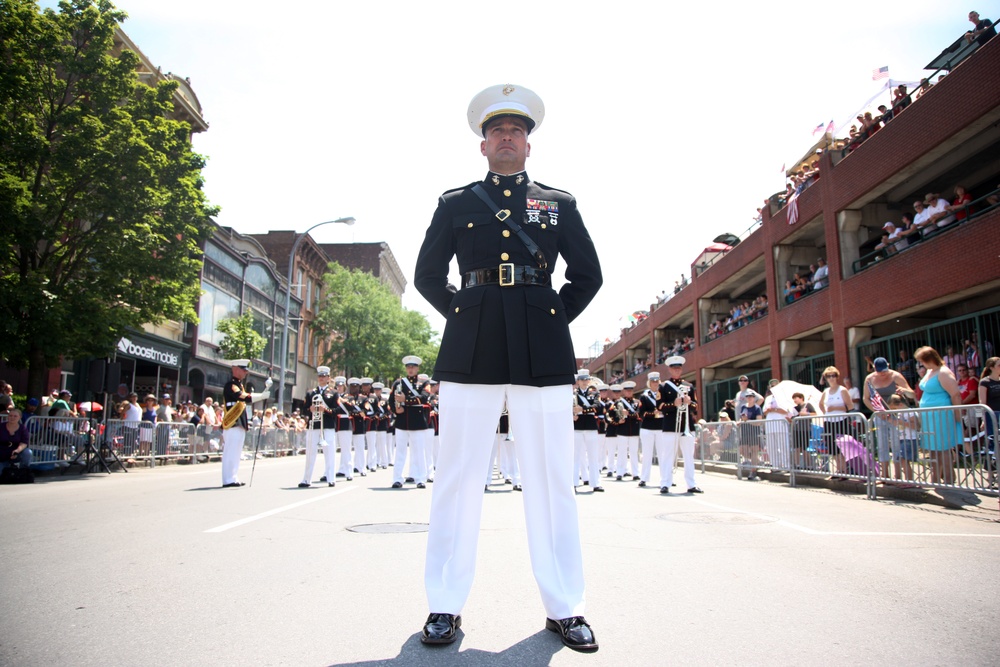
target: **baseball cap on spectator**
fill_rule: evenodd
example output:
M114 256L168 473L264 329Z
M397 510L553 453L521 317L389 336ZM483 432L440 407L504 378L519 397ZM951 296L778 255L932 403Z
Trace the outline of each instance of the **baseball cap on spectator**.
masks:
M924 203L928 203L932 204L937 201L938 197L938 195L933 193L929 193L925 196Z
M68 398L71 398L72 395L70 391L64 389L64 390L60 391L58 395L61 399L64 395Z
M874 367L877 372L882 372L886 371L889 367L887 360L883 357L877 357L873 363Z
M891 228L895 228L895 224L890 221L884 222L883 229Z
M27 405L31 407L38 407L40 404L39 400L33 397L27 400Z

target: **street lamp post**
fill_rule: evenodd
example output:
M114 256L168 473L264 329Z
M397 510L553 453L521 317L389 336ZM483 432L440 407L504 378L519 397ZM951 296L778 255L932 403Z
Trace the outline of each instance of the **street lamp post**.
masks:
M353 225L356 221L354 217L344 217L333 220L317 223L295 238L289 257L285 306L285 324L282 337L280 371L278 387L278 395L277 404L280 410L284 410L284 393L288 345L288 333L289 323L291 319L289 314L294 265L294 260L300 241L316 228L328 224L340 224Z

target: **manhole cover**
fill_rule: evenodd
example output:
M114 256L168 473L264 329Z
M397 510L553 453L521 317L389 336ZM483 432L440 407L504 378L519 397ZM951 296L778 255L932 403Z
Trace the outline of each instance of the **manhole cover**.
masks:
M657 515L657 519L676 522L694 524L753 525L771 523L778 521L776 517L749 514L734 512L690 512L686 513L670 513Z
M352 532L372 534L387 534L410 533L426 532L429 528L429 524L423 523L401 522L397 523L363 524L349 527L348 530Z

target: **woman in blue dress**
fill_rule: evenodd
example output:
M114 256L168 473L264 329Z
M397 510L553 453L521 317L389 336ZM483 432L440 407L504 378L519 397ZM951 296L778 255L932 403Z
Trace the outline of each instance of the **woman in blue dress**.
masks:
M961 409L932 411L923 415L922 448L930 454L932 466L932 484L954 484L955 448L963 443ZM919 383L922 393L919 404L921 408L961 406L961 398L956 378L937 351L928 346L917 349L914 356L917 361L923 364L927 372Z

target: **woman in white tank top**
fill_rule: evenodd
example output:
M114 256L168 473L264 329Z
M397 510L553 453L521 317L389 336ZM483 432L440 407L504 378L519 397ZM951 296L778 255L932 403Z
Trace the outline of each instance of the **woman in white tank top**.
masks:
M842 474L831 477L835 480L846 480L842 473L846 470L844 458L835 438L840 435L850 435L850 424L845 414L854 408L853 402L846 388L839 384L840 374L836 367L830 366L825 369L823 376L828 385L821 396L819 408L825 416L823 420L823 439L827 446L830 454L835 460L837 472Z

